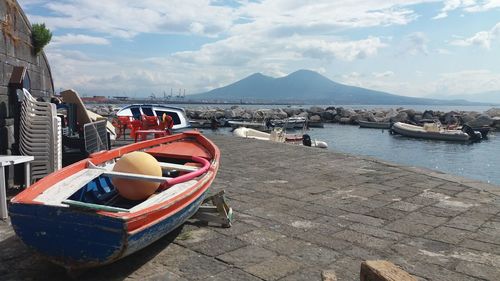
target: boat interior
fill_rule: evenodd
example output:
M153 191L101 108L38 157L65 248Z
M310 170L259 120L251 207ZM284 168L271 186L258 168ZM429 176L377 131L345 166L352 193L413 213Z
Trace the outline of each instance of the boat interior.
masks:
M171 155L164 153L164 146L155 147L144 151L156 158L162 170L162 176L158 177L137 174L114 172L113 167L118 159L112 159L100 165L94 165L89 161L86 168L58 182L51 188L39 194L34 200L45 205L48 205L114 212L133 212L141 210L174 197L182 193L200 181L203 176L207 174L211 163L207 159L211 158L206 150L193 142L191 145L186 146L184 141L184 150L177 150L181 154ZM156 192L145 200L131 200L121 197L111 180L114 176L133 180L158 182L160 185ZM168 143L169 151L174 151L182 144L179 142Z

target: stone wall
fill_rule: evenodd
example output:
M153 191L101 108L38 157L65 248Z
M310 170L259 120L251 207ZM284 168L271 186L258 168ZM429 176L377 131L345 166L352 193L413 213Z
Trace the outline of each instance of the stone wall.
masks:
M14 131L18 105L16 96L9 88L9 83L13 69L18 66L22 66L26 68L31 82L31 93L36 97L42 97L47 98L53 95L54 90L51 72L47 59L43 51L37 55L34 54L33 47L31 43L31 24L19 5L16 0L0 0L0 29L1 33L0 38L0 155L5 154L11 154L15 142Z

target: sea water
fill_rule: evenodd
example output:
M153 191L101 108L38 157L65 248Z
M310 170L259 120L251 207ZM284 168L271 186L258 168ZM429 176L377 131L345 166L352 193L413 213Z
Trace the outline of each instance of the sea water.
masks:
M368 156L403 165L427 168L467 178L479 180L500 186L500 132L490 132L487 139L474 143L451 142L410 138L398 135L391 135L388 130L360 128L353 125L327 124L322 128L312 128L306 132L311 138L328 142L329 150L364 156ZM231 135L230 128L220 128L216 131L204 129L204 134L220 134Z

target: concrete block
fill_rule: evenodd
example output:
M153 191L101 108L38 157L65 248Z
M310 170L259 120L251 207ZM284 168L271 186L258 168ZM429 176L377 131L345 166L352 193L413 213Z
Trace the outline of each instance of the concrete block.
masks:
M335 272L330 270L324 270L326 271L322 271L321 275L322 277L322 281L337 281L337 278Z
M397 266L390 262L382 260L374 260L372 261L365 261L361 263L360 277L360 281L416 281L418 280Z

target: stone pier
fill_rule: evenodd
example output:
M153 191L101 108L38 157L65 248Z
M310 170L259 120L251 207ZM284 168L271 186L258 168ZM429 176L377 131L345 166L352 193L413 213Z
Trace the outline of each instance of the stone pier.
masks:
M382 259L396 264L420 280L500 280L500 187L420 168L402 166L373 159L311 148L224 136L211 136L222 152L221 167L212 191L225 190L236 215L233 227L225 228L192 221L145 249L113 264L80 273L79 280L281 280L321 280L322 271L335 272L338 280L359 280L360 263L365 260ZM0 222L0 280L67 280L65 271L35 255L16 238L8 222Z

